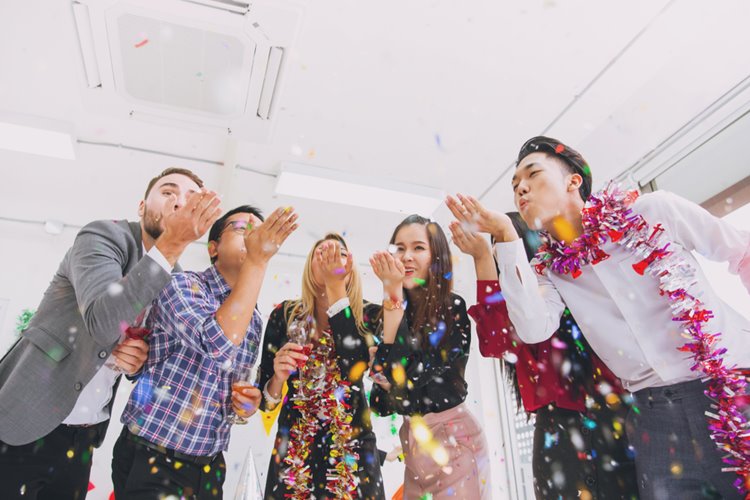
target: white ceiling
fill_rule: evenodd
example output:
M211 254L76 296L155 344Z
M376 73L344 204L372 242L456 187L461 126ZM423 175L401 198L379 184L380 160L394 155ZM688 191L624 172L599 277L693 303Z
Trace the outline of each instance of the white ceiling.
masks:
M269 212L275 205L292 203L301 213L303 227L287 245L288 252L305 254L312 239L329 230L346 231L354 248L365 254L383 246L400 215L290 198L273 199L274 176L285 160L480 195L491 208L511 209L508 169L524 139L543 132L560 138L585 154L599 183L622 172L750 73L750 33L745 24L750 17L750 3L745 0L461 0L383 0L377 1L317 0L306 3L304 20L287 68L272 140L266 145L214 133L160 126L86 107L82 98L85 85L69 0L3 0L0 4L0 111L62 122L80 141L75 162L0 151L0 216L34 220L57 219L76 226L98 218L136 217L136 205L149 178L168 165L192 168L225 196L225 209L242 202L256 203ZM93 144L89 142L109 143L209 160L212 164ZM260 173L239 169L227 175L221 163L236 158L236 163ZM448 222L448 211L440 208L434 216L441 222Z

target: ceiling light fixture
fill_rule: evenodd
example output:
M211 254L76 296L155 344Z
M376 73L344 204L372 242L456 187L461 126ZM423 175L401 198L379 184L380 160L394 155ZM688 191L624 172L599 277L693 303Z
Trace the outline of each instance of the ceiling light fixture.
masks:
M430 216L445 199L444 191L434 188L371 177L366 177L319 167L296 163L283 163L278 178L275 191L278 194L355 206L371 209L406 214L416 213L425 216Z
M72 136L68 133L14 124L15 123L0 122L0 149L71 160L75 159L74 141Z

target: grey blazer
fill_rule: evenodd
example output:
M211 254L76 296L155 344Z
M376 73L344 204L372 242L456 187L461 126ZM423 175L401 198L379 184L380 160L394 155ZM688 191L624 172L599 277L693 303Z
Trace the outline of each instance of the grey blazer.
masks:
M93 222L82 228L61 263L28 327L0 362L0 441L16 446L32 442L46 435L58 426L72 410L82 389L102 366L120 340L122 323L133 324L141 310L151 302L170 281L170 274L151 258L143 255L140 224L136 222L106 220Z

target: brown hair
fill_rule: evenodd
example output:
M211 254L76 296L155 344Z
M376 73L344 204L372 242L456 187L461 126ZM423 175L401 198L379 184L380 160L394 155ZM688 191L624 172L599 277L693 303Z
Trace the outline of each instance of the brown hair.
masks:
M431 262L427 278L423 287L424 297L415 304L408 301L406 311L411 321L411 330L417 337L424 348L430 346L429 334L437 328L441 319L445 324L446 332L451 332L453 317L450 312L452 304L452 260L448 241L441 227L436 223L424 217L414 214L407 217L396 227L390 240L390 245L394 244L398 233L403 227L413 224L418 224L425 227L430 248ZM441 340L441 344L448 336L444 335Z
M202 188L204 184L202 180L194 173L190 170L184 168L174 167L170 167L161 172L159 175L150 180L148 184L145 192L144 199L147 198L151 190L158 180L168 175L174 174L178 174L183 175L189 178L195 182L198 186Z

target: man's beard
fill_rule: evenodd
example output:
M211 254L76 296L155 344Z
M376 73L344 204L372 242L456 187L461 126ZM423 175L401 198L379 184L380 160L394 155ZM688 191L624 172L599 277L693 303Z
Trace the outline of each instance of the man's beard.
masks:
M143 223L145 232L152 238L155 240L160 237L164 230L161 222L163 218L161 214L153 215L146 208L144 211Z

